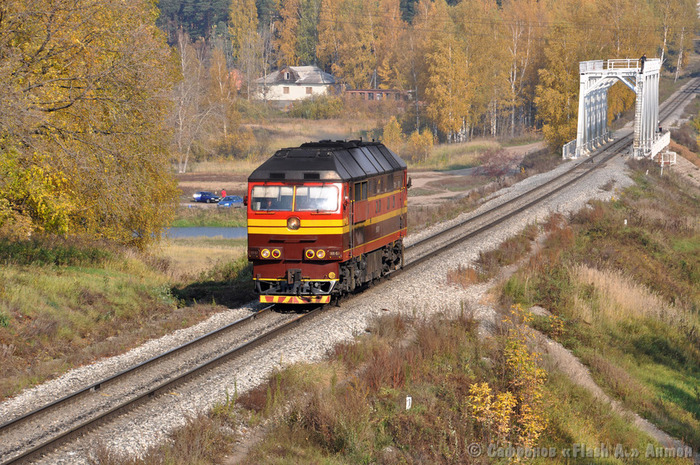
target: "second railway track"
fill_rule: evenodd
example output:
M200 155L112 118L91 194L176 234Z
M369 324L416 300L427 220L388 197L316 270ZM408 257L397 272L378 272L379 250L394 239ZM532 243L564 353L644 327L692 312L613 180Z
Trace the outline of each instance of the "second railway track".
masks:
M274 314L267 309L235 324L209 334L98 383L94 383L77 392L34 411L19 415L0 424L0 465L21 463L50 450L118 414L127 411L161 393L183 383L242 352L271 339L315 313L299 316ZM512 199L428 238L407 247L406 268L413 267L430 257L453 246L465 238L494 227L507 219L564 189L603 164L613 156L627 149L631 143L631 137L627 136L610 144L595 156L575 165L572 169L516 198ZM696 80L661 106L660 117L663 123L668 116L697 92L700 81ZM161 367L139 381L133 381L157 366ZM232 341L238 341L231 351ZM211 343L210 349L202 348Z

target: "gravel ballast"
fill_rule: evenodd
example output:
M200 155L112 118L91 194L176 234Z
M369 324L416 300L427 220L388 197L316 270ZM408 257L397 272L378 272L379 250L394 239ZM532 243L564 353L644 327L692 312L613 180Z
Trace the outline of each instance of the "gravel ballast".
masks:
M216 402L225 400L227 393L243 392L261 383L275 368L299 361L311 362L322 359L334 345L364 331L370 319L387 311L427 317L438 311L457 312L464 307L472 309L478 319L488 326L495 316L494 311L481 300L490 286L486 284L463 288L446 284L446 274L459 266L471 266L480 252L495 248L505 239L521 231L527 224L542 221L552 212L569 213L584 207L590 199L610 200L616 190L632 185L632 180L627 176L623 156L617 156L605 166L541 204L501 224L496 230L484 233L398 277L384 282L337 308L332 308L299 330L288 334L233 362L229 363L173 393L169 393L99 429L99 433L74 442L37 463L85 464L90 450L98 443L115 452L138 454L166 438L169 432L185 423L187 417L206 411ZM114 372L168 350L190 339L249 314L257 305L243 307L218 314L195 326L149 342L125 354L74 370L57 379L26 391L0 405L0 418L12 416L85 385L103 378ZM463 215L449 223L459 221L529 190L537 184L569 168L573 162L566 162L554 171L534 176L494 194L477 211ZM407 244L433 234L447 224L434 226L407 238ZM601 189L612 184L613 190Z

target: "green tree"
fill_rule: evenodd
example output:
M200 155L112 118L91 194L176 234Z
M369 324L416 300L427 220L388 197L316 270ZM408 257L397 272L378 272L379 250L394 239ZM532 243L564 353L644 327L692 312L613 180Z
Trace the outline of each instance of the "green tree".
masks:
M0 74L4 84L0 93L0 153L13 161L3 167L6 173L0 181L0 189L5 207L30 220L32 228L71 234L86 234L142 246L158 237L169 219L177 192L168 168L168 130L165 117L170 109L169 97L175 77L172 57L163 34L155 26L156 10L150 1L134 0L125 5L107 1L63 0L9 0L4 2L0 30L0 54L3 58ZM22 179L56 199L34 199L11 194L13 183Z
M321 4L321 0L301 0L300 9L300 15L297 33L297 53L300 63L306 65L317 64L316 51L318 40L318 27Z

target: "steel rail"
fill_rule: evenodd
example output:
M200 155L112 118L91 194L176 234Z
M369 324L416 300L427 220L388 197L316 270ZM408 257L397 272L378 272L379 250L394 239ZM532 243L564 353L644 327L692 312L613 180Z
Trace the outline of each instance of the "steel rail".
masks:
M505 208L527 196L544 189L561 180L585 163L592 163L594 159L611 150L615 150L622 151L630 145L633 134L629 134L615 141L611 144L603 147L592 156L576 164L569 170L537 186L522 194L494 207L476 215L468 218L450 227L440 231L426 238L405 247L405 250L409 250L432 241L468 224ZM691 98L689 95L694 94L700 89L700 78L696 78L695 80L688 84L686 88L674 95L663 103L660 107L660 120L663 121L682 104ZM552 191L552 193L558 192L561 188ZM570 182L563 187L570 185Z
M133 409L144 402L178 386L227 361L231 360L289 330L301 322L309 320L320 313L323 307L319 307L271 330L254 339L208 361L201 363L195 367L133 398L118 405L103 413L76 426L1 463L0 465L12 465L23 462L47 452L120 414ZM483 226L440 247L404 265L403 270L407 270L453 246L501 223L547 198L583 178L599 167L630 144L631 135L627 135L611 144L583 162L577 164L565 173L493 208L481 213L430 237L405 247L409 249L442 236L447 233L503 208L517 200L535 193L571 174L584 163L592 162L595 157L602 157L597 163L571 179L511 212L501 216ZM90 392L94 392L104 386L147 366L170 357L207 339L252 320L261 314L270 310L272 306L263 309L249 316L199 337L173 349L123 371L30 412L0 425L0 434L8 429ZM700 88L700 79L696 79L692 84L662 104L660 110L660 119L664 120L693 94Z
M224 335L232 330L242 327L270 311L275 306L268 306L252 314L209 332L163 353L157 355L147 360L127 368L111 376L91 384L84 388L71 393L63 397L3 423L0 427L0 438L5 433L43 415L75 402L92 393L122 380L142 370L171 359L187 350L191 350L216 337ZM1 462L2 465L16 462Z
M132 410L142 404L166 392L174 389L220 365L243 355L247 352L291 329L302 322L310 320L321 312L324 307L319 307L282 324L263 334L212 359L204 362L169 380L165 381L157 386L104 412L73 427L5 461L0 465L13 465L25 462L55 449L66 442L83 434L89 430L103 424L112 418Z

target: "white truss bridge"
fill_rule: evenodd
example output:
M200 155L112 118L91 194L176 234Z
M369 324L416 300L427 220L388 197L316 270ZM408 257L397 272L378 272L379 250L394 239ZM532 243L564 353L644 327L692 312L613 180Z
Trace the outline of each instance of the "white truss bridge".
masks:
M562 152L563 158L577 158L588 155L612 139L612 134L607 125L607 97L608 89L619 80L636 93L634 131L632 154L635 158L654 158L670 144L670 133L659 126L659 102L658 93L661 63L659 59L653 58L643 61L636 59L617 59L579 62L580 80L577 135L576 139L564 145Z

